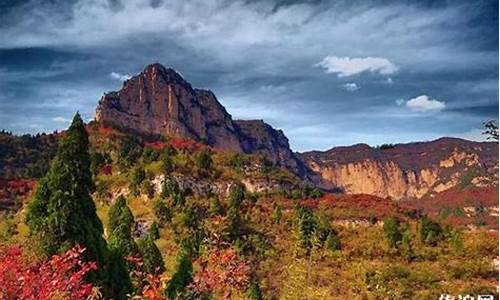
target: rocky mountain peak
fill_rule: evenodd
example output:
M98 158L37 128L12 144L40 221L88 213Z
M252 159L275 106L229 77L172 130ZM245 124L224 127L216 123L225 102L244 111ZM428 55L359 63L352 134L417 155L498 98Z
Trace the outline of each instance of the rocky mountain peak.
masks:
M187 88L191 89L191 86L175 69L166 67L159 63L154 63L145 67L144 71L138 76L143 76L146 80L148 80L173 84L177 84L185 86Z
M242 121L234 121L212 91L194 88L175 70L157 63L149 65L139 74L124 82L122 89L105 94L99 102L96 112L96 121L113 125L149 135L176 136L193 139L214 147L237 152L256 153L264 155L276 165L286 167L297 173L303 173L305 169L302 163L290 149L287 138L281 130L276 130L262 120Z

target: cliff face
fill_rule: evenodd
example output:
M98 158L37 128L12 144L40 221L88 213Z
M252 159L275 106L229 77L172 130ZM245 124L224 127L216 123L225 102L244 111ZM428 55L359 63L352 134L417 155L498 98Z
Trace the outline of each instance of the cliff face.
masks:
M296 174L305 175L307 171L304 165L290 149L288 139L281 130L276 130L261 120L237 120L236 123L240 131L243 150L247 153L259 154L264 156L273 162L274 165L282 166L292 171Z
M144 71L138 75L125 82L121 90L105 94L99 102L96 112L96 122L109 123L149 135L175 136L186 137L220 149L253 154L262 154L278 166L286 167L297 174L303 174L305 169L303 164L290 149L287 139L282 131L274 129L262 121L233 121L231 116L219 102L211 91L199 89L195 89L174 70L165 67L159 64L153 64L146 67Z
M187 137L199 141L203 141L212 146L237 151L241 151L239 140L230 116L210 91L194 89L178 73L159 64L151 64L143 72L126 81L120 91L105 94L99 102L96 112L96 121L110 123L146 134L177 136Z
M408 198L420 198L427 195L444 191L454 187L480 186L498 186L498 143L479 143L459 139L443 138L435 141L422 143L400 144L388 149L382 149L372 148L367 145L357 145L349 147L339 147L323 152L316 151L299 154L305 163L324 180L322 185L327 188L338 188L349 193L362 193L397 199Z

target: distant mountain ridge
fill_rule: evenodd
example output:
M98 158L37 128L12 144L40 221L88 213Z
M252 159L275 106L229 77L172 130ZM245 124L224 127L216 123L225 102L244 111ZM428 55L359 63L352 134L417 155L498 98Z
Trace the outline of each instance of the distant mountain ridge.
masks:
M398 199L405 198L420 198L431 193L443 191L468 181L475 186L485 186L498 185L498 143L477 143L459 139L445 138L430 142L402 144L382 149L375 148L362 144L346 147L338 147L325 151L313 151L302 153L295 153L290 149L288 139L282 131L275 129L261 120L234 120L210 90L196 89L174 70L156 63L147 66L141 73L124 82L123 86L120 90L107 93L100 99L96 112L96 122L109 123L145 134L186 137L206 144L216 148L243 153L263 155L276 165L287 169L305 179L308 183L332 190L340 190L351 193L363 193Z
M470 185L475 187L498 185L498 143L492 142L476 142L455 138L441 138L434 141L392 145L384 148L374 148L364 144L359 144L351 146L336 147L326 151L312 151L299 154L301 159L326 182L326 187L336 187L350 193L362 193L398 199L405 198L420 198L431 193L438 193L460 185L464 187Z

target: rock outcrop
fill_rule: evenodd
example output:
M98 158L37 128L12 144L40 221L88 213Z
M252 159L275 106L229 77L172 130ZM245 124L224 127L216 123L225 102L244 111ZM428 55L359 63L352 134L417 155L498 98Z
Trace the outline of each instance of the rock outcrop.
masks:
M107 93L100 99L96 112L96 121L114 124L123 128L131 129L140 133L151 135L178 136L185 137L204 142L212 146L237 151L242 151L239 140L238 134L235 130L231 117L217 100L211 91L195 89L174 70L158 64L153 64L146 67L143 72L124 82L123 88L119 91Z
M176 71L156 63L146 67L143 72L124 82L121 90L107 93L100 99L96 112L96 121L129 129L146 135L177 136L188 138L204 143L213 147L231 151L263 155L276 165L286 168L299 175L305 174L306 170L304 165L291 150L287 139L281 130L276 130L262 121L255 120L247 121L233 121L231 116L219 102L214 94L210 90L195 89Z
M291 151L288 140L282 130L276 130L262 120L237 120L236 123L239 129L242 148L247 153L259 154L266 157L275 165L283 166L297 174L304 176L307 172L307 171L303 163L296 157L295 153Z
M323 187L328 188L338 188L349 193L361 193L397 199L408 198L420 198L431 193L438 193L459 186L485 186L498 185L498 144L489 142L481 143L452 138L444 138L429 142L401 144L383 149L361 144L348 147L338 147L324 152L316 151L299 154L304 162L323 179Z

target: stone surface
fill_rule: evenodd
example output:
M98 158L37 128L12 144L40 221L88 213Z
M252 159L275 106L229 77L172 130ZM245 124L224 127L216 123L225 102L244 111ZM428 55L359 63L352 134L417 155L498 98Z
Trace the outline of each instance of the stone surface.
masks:
M461 184L470 184L476 186L485 186L498 185L498 144L490 142L481 143L452 138L444 138L429 142L401 144L389 149L380 149L361 144L348 147L337 147L324 152L316 151L299 154L306 164L315 172L322 177L327 188L337 187L348 193L362 193L397 199L406 198L420 198L429 193L440 192L447 190Z
M125 82L121 90L107 93L100 99L96 112L96 121L129 129L146 135L175 136L192 139L220 149L251 154L261 154L265 156L276 165L284 167L298 174L302 174L306 172L304 165L289 148L288 140L281 130L276 130L261 120L233 121L231 116L219 102L214 94L210 90L195 89L174 70L158 64L153 64L146 67L144 71Z

